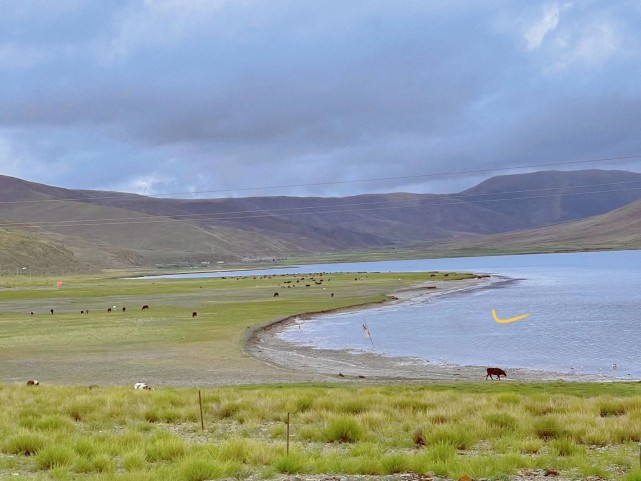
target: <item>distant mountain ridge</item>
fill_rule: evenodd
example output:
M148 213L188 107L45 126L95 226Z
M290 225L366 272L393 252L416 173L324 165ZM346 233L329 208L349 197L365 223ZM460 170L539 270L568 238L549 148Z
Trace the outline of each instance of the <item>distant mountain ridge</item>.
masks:
M33 242L41 241L66 249L78 264L95 268L140 266L182 262L191 263L240 260L246 258L285 257L304 254L455 242L575 221L609 213L641 199L641 174L623 171L622 170L550 171L494 177L460 193L447 195L400 193L362 195L337 198L279 196L217 199L165 199L125 193L57 188L0 175L0 228L30 233ZM585 235L600 235L590 228ZM71 261L66 253L65 266ZM1 262L11 263L10 256Z
M609 212L639 199L641 186L639 179L640 174L614 170L585 170L568 172L546 171L508 176L498 176L487 180L472 188L461 193L474 203L494 204L488 207L494 211L511 217L520 216L524 227L532 227L580 219ZM500 202L492 202L495 198L505 199Z

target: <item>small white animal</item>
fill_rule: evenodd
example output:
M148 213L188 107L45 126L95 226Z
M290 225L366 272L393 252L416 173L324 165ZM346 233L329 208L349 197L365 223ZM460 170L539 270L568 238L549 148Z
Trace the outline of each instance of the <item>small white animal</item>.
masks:
M153 388L152 388L145 383L141 382L138 382L134 384L134 389L137 390L153 390Z

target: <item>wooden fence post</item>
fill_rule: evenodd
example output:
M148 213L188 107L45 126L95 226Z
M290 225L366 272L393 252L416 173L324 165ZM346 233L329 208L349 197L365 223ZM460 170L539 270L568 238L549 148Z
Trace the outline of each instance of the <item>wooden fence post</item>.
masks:
M287 416L287 425L286 444L286 451L287 455L289 455L290 435L290 414L288 411Z
M202 401L201 390L198 390L199 399L200 415L201 424L201 428L204 432L204 423L203 412Z

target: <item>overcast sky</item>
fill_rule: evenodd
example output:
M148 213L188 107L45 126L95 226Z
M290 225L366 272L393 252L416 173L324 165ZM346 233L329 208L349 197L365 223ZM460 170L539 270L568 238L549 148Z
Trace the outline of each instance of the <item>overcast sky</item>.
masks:
M641 171L641 2L634 0L591 1L471 0L381 0L0 0L0 174L61 187L112 190L157 195L192 192L201 197L264 195L346 195L373 192L455 192L493 175L543 169L499 170L519 166L559 163L557 169L610 168ZM623 161L560 165L566 162L637 156ZM483 172L442 176L429 175L463 171Z

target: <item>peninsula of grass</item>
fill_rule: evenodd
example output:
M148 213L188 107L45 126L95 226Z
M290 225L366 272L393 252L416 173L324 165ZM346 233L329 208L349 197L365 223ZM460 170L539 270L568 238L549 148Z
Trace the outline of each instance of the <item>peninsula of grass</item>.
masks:
M315 275L251 276L191 279L127 279L103 276L84 276L60 279L21 276L0 278L0 381L5 383L20 382L33 377L47 384L86 385L130 385L141 380L154 385L183 386L202 386L233 383L261 382L264 373L277 371L245 353L243 347L248 334L256 327L298 314L332 310L384 301L391 292L423 282L465 278L471 274L409 273L319 273ZM304 381L306 377L292 374L294 380Z

